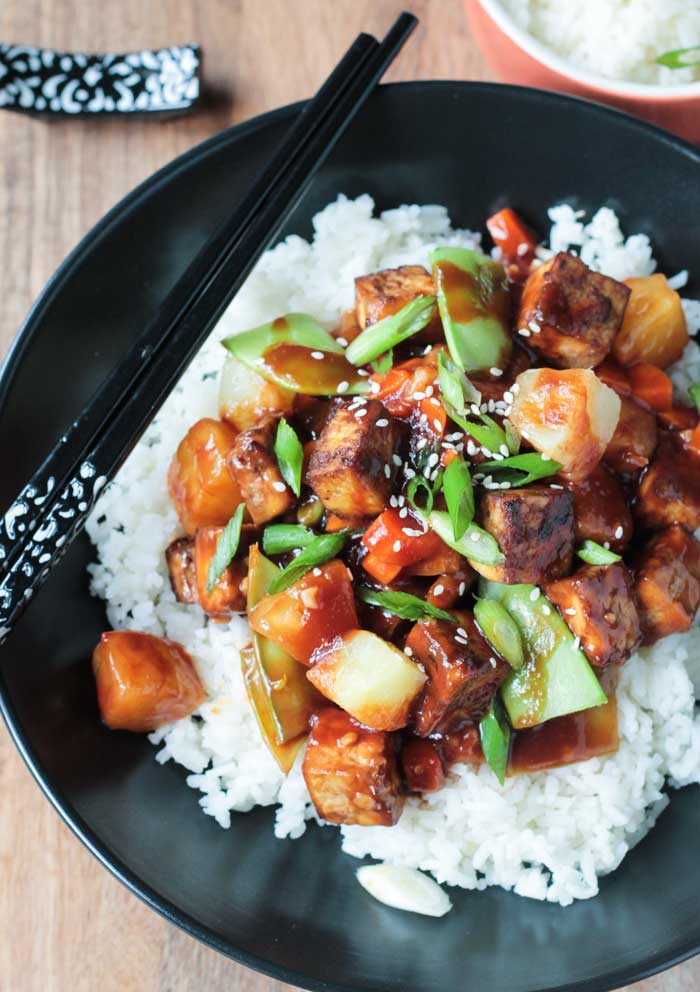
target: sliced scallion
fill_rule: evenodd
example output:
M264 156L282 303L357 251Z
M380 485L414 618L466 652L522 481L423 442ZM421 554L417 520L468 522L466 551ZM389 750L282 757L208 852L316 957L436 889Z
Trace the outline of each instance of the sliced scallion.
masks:
M389 590L382 591L360 586L357 590L357 597L368 605L372 605L407 620L418 621L427 617L458 624L460 621L449 613L426 602L417 596L404 592Z
M618 554L592 540L585 540L580 548L576 552L579 557L589 564L596 565L606 565L621 561L621 556Z
M240 541L240 537L245 504L241 502L227 524L219 538L207 572L207 591L210 595L217 583L236 555Z
M345 354L348 361L357 367L370 362L423 329L431 320L435 310L436 298L432 296L419 296L407 304L399 311L366 328L348 347Z
M487 599L479 599L475 602L474 614L479 627L485 638L515 671L521 668L525 660L524 650L521 636L517 625L505 608L498 601Z

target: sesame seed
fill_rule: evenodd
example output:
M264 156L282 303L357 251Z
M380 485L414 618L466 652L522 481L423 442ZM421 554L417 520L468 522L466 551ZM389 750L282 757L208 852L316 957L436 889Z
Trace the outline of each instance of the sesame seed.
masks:
M406 507L402 507L399 511L399 516L402 520L406 518L408 514L408 510Z
M547 462L553 460L551 457L546 455L542 453L540 453L541 460L545 462Z
M511 404L514 400L513 390L507 390L504 394L503 398L507 403Z
M527 328L520 328L517 332L520 336L527 337L525 338L530 337L530 330Z
M504 457L508 457L510 454L510 452L506 444L501 444L499 451Z
M491 375L496 376L494 377L499 377L503 374L503 370L497 367L491 367L490 370Z
M548 604L544 603L542 606L542 611L545 616L549 616L551 613L551 609Z
M412 398L415 400L421 401L426 398L426 394L424 392L420 391L416 391L412 394Z
M489 661L491 665L494 670L497 666L497 663L495 658L492 655L489 659Z
M505 456L499 452L493 454L493 460L499 461L503 461L506 456Z
M479 541L480 537L479 533L475 531L470 534L470 539L475 543Z
M376 421L376 426L382 428L380 427L384 427L388 426L389 422L387 418L381 418Z
M373 394L379 392L381 387L379 383L375 380L373 380L370 384L370 390Z
M505 481L501 483L501 489L505 490L511 488L511 484L509 481Z
M467 645L468 641L456 634L454 640L461 645Z
M466 630L462 627L461 626L457 628L457 633L463 637L466 638L468 637Z
M605 541L604 543L603 541L603 547L607 550L609 550L610 546L610 542L609 541Z
M432 350L433 346L430 344L424 349L423 354L425 355L429 354Z
M554 483L550 483L550 488L554 490L563 491L564 487L561 485Z
M403 532L409 537L416 538L422 537L424 532L415 528L403 528Z
M580 637L576 636L573 645L575 650L578 650L580 647Z
M316 567L311 571L313 571L313 575L317 577L321 576L322 573L320 568Z
M337 337L336 339L337 343L341 345L343 347L347 347L348 345L348 340L343 337Z
M415 470L408 466L404 466L404 474L407 479L413 479L416 475Z
M370 372L368 370L362 369L357 369L357 372L358 376L363 377L368 377L370 376Z
M575 616L576 614L576 609L574 608L566 608L564 611L565 614L571 616Z
M624 531L622 525L618 525L614 533L614 537L619 540L623 535Z
M434 388L431 384L426 388L425 393L426 397L432 397L434 392Z
M454 432L454 433L446 435L446 440L451 441L459 441L462 436L462 432Z
M417 450L422 450L427 444L428 443L426 438L422 438L418 441L416 446Z
M398 467L402 465L402 460L400 456L398 454L394 453L392 456L392 460L394 464Z
M532 589L529 595L530 600L534 602L538 600L541 594L541 590L537 587Z
M472 403L470 409L471 411L474 415L479 416L480 412L481 412L480 407L476 404Z
M439 596L443 594L445 590L444 585L441 583L434 587L433 592L433 596Z
M431 396L428 401L433 405L439 408L441 405L440 401L436 398Z
M396 496L392 494L389 501L390 502L390 506L394 508L398 506L398 501Z
M311 358L317 360L323 360L325 356L323 352L317 351L313 351L309 354Z
M472 456L473 456L477 453L478 449L475 443L470 439L467 442L467 453Z
M337 393L341 394L347 391L349 387L349 382L343 380L338 384L337 389Z
M384 473L386 478L389 479L391 476L391 467L387 462L384 466Z
M398 552L400 551L402 546L400 540L396 539L392 547L394 552Z
M528 253L529 247L528 243L523 242L518 244L516 251L516 254L521 257Z
M520 385L516 382L512 384L511 388L511 392L515 395L520 391Z
M413 657L413 652L409 645L404 648L404 653L409 657Z
M426 414L422 413L418 421L422 424L427 424L428 420L428 418Z
M535 334L540 333L542 327L535 321L533 320L528 323L528 328Z
M459 585L458 589L458 593L460 596L464 595L464 594L466 590L466 583L462 581Z
M484 478L484 474L482 473L474 473L472 477L474 482L478 482L483 480Z
M428 465L433 467L438 464L439 459L439 455L434 451L428 458Z
M405 504L406 500L404 495L399 495L398 500L398 505L402 508Z
M279 492L284 492L286 488L285 484L279 481L275 481L271 484L275 490Z
M486 403L482 403L479 408L479 413L484 413L488 412L488 404Z
M491 413L495 411L495 402L492 398L488 400L487 409L489 413Z
M432 471L431 466L428 465L423 471L423 474L424 478L429 479Z

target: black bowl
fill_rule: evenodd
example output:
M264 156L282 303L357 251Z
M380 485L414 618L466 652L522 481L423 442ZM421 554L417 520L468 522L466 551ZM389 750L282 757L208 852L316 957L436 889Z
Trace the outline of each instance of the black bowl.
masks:
M0 684L4 714L16 742L42 789L74 831L115 875L175 924L244 963L286 981L317 989L429 992L468 989L508 992L562 989L600 990L631 982L682 959L700 948L700 919L698 915L700 806L696 789L679 791L651 834L602 885L599 897L565 909L526 900L496 889L483 893L452 892L455 909L440 921L392 911L371 900L353 879L357 862L340 852L337 832L313 828L298 842L274 840L270 810L238 816L228 833L202 814L180 768L157 765L145 737L107 732L99 722L89 661L91 650L106 622L101 603L90 598L85 568L93 553L85 537L76 542L0 655ZM498 205L513 204L542 232L546 227L546 205L565 200L587 209L606 203L616 207L628 232L649 232L664 271L700 271L700 157L690 146L619 113L561 96L502 86L443 82L394 85L381 88L336 150L288 227L308 236L312 214L338 193L371 192L380 208L416 201L446 203L455 222L477 229ZM203 241L258 171L300 107L294 105L225 132L183 156L132 193L95 228L63 265L36 304L4 367L0 390L1 505L6 505L129 344Z

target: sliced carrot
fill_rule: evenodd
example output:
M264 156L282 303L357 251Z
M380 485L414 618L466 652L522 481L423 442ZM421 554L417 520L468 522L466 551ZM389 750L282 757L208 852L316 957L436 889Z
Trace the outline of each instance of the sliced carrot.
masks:
M531 260L537 245L535 237L514 211L510 208L504 208L487 219L486 225L496 246L509 256L525 258L529 255Z
M384 585L388 584L396 578L401 570L401 565L384 561L376 555L370 552L362 560L362 566L371 576Z
M440 440L444 435L447 423L447 416L444 406L438 401L433 403L434 397L430 397L420 401L420 410L421 420L424 415L427 420L423 422Z
M594 370L597 377L608 386L621 396L630 396L632 389L627 370L622 367L615 359L609 357Z
M362 542L371 554L390 564L395 564L401 567L414 564L432 556L442 546L442 541L434 531L430 530L423 532L419 521L410 514L402 517L397 509L387 509L370 526L363 535ZM407 534L407 530L415 533Z
M673 388L672 381L666 373L655 365L640 363L629 368L628 373L634 397L651 409L659 411L669 410L673 403Z

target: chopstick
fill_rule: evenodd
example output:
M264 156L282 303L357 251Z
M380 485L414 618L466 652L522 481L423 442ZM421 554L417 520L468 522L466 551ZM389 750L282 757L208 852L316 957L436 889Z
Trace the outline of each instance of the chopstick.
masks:
M148 328L80 414L9 508L0 524L0 644L6 638L33 596L84 525L104 484L112 479L264 250L274 239L336 143L418 23L414 15L402 13L381 42L366 34L360 34L315 96L302 111L276 153L233 214L203 248L169 294Z

